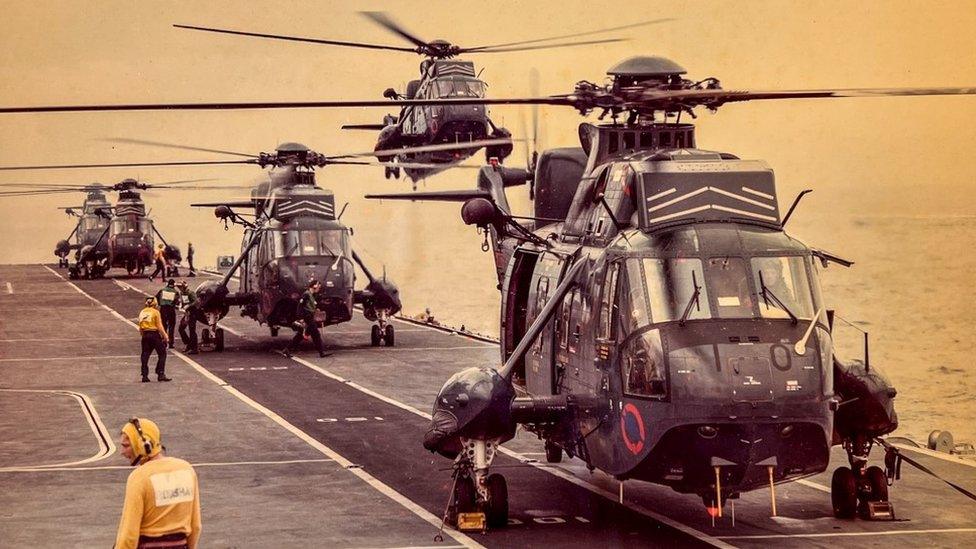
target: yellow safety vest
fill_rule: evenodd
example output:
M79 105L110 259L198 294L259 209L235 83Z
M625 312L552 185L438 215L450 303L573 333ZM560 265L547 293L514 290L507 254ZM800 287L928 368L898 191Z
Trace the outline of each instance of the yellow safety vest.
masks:
M161 324L161 320L159 311L151 307L145 307L140 313L138 319L138 324L140 331L157 331L158 325Z

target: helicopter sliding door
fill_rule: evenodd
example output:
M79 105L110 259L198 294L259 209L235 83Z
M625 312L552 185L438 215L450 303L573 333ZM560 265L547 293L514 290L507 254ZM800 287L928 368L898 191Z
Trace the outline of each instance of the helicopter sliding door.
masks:
M524 335L529 322L528 317L528 301L534 269L539 256L537 252L526 250L517 250L509 265L504 284L504 290L502 308L503 330L503 360L507 360ZM515 380L525 380L525 359L514 367Z
M546 325L526 355L526 388L532 395L546 395L555 394L556 386L556 366L554 342L556 337L555 328L560 316L556 315ZM527 303L527 312L525 324L527 327L538 315L559 283L566 265L564 258L543 251L538 257L534 274L531 278Z

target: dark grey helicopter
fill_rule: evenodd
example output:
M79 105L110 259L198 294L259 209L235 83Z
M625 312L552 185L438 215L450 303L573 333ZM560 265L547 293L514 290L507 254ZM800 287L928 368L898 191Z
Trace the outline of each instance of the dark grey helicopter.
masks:
M66 213L80 217L78 223L68 238L58 242L54 250L60 266L68 268L69 278L101 278L110 268L124 268L130 276L143 273L144 268L152 263L155 238L159 238L167 259L178 263L182 258L179 248L166 242L147 213L140 191L148 189L210 189L215 187L188 186L184 184L205 181L200 179L164 182L155 184L125 178L113 186L104 186L99 184L75 185L5 183L5 187L26 187L30 190L0 192L0 197L60 195L81 192L86 195L83 206L62 208ZM106 200L105 192L119 192L119 197L114 206ZM67 259L71 251L75 251L73 264ZM30 166L22 169L40 169L44 167ZM179 272L172 267L171 275Z
M719 514L726 500L743 492L825 471L831 445L843 445L851 464L834 471L831 498L836 517L893 515L887 488L897 468L892 457L888 470L866 464L872 446L898 426L893 401L897 391L866 358L846 363L835 356L832 343L833 317L820 288L819 270L832 262L848 266L853 263L806 244L785 233L785 224L802 194L782 216L772 169L764 163L697 148L693 125L679 121L696 107L718 108L726 102L795 97L974 94L976 89L856 90L776 92L728 92L714 78L695 83L683 77L684 69L664 58L643 57L626 60L608 71L614 81L606 87L580 82L574 94L537 99L541 103L571 105L584 114L599 108L615 122L579 125L580 148L545 150L533 171L483 167L475 190L375 195L367 198L463 202L462 220L483 230L493 251L502 299L502 367L468 368L449 379L437 396L424 447L456 461L450 520L464 513L483 513L489 527L506 525L509 505L504 477L489 470L498 445L512 438L518 424L544 438L547 460L558 463L564 451L617 478L649 481L697 495ZM528 181L535 185L535 214L527 224L511 214L504 188Z
M421 39L398 23L390 15L380 12L361 12L364 16L411 45L407 46L394 46L259 33L186 25L173 25L178 28L241 36L370 49L413 53L423 56L419 78L410 81L403 94L391 88L384 91L384 97L393 100L468 98L484 98L488 87L471 61L456 59L461 55L495 53L582 46L622 41L618 38L563 42L554 41L634 28L665 22L671 19L658 19L597 30L490 45L462 47L441 39L430 41ZM403 106L397 115L387 114L381 124L346 124L343 129L380 131L375 148L379 151L446 143L462 143L511 137L511 132L492 121L485 105L424 104ZM475 154L480 147L474 146L464 149L410 153L401 152L381 159L394 162L385 168L386 177L399 178L401 167L413 182L446 170ZM484 146L486 159L502 161L512 153L511 143L500 142ZM417 163L431 164L426 168L410 166Z

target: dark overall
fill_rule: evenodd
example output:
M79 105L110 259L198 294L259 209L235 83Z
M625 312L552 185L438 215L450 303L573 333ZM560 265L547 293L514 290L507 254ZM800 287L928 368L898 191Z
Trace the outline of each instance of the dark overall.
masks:
M141 330L141 346L142 350L141 355L141 373L144 378L148 377L148 365L151 354L155 351L158 355L158 359L155 371L158 377L165 375L166 351L166 346L157 330Z
M308 289L302 296L299 306L299 313L304 324L304 330L297 323L291 327L296 331L296 333L291 343L291 348L296 350L304 338L303 336L307 335L311 338L321 356L325 353L323 344L315 318L315 312L317 305L314 294Z

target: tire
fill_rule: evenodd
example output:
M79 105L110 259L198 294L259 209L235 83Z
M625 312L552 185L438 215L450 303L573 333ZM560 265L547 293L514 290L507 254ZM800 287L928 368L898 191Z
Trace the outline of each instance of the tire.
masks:
M373 325L371 329L371 346L375 347L380 345L381 337L381 332L379 326Z
M476 492L472 478L464 476L458 479L455 485L452 504L448 511L447 522L457 528L457 519L459 513L472 512L476 510Z
M270 331L271 337L277 337L279 333L279 327L275 326L270 326Z
M834 471L831 484L831 497L834 515L838 519L850 519L855 517L858 505L857 496L857 483L854 474L850 468L846 467L840 467Z
M203 329L201 333L201 344L206 345L210 345L212 342L212 335L209 329Z
M395 346L395 331L393 325L387 325L383 337L386 346L391 347Z
M489 528L502 528L508 524L508 516L509 512L507 484L504 477L498 473L487 476L487 487L489 495L489 499L486 510L486 521Z
M559 463L562 461L563 453L563 449L559 446L552 442L547 440L545 443L545 451L546 461L549 463Z
M929 434L927 446L929 450L934 450L937 448L939 435L942 433L938 430L934 430Z
M887 478L883 469L877 466L869 466L864 473L864 486L871 491L865 495L865 501L879 502L880 501L888 501L888 487Z
M218 352L222 352L224 349L224 330L221 328L217 328L215 331L215 350Z

